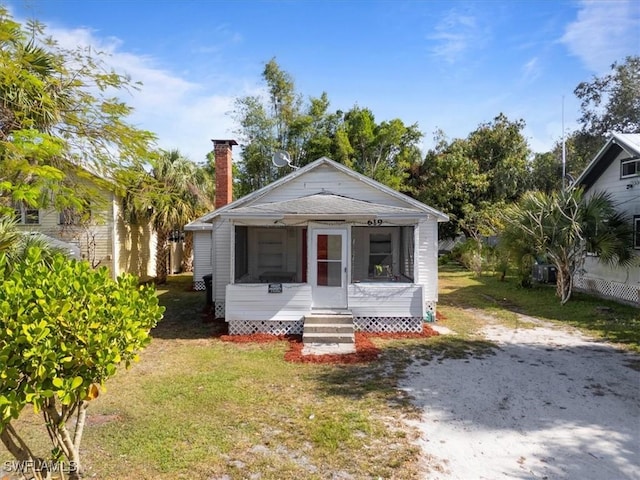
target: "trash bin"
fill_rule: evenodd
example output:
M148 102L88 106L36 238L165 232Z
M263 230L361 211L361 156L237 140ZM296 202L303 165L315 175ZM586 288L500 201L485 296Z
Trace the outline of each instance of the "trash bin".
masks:
M207 274L202 277L205 284L206 298L206 305L210 307L213 303L212 292L212 274Z

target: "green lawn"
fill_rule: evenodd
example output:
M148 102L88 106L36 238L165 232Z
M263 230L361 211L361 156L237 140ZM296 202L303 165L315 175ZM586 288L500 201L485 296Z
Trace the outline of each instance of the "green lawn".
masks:
M248 344L225 343L213 336L218 326L201 322L205 293L188 291L190 276L171 276L169 286L158 291L162 304L167 307L164 319L153 332L153 341L132 369L120 371L90 408L82 455L89 479L210 479L214 478L309 479L341 478L348 474L357 479L374 478L415 479L425 477L419 466L420 452L413 442L416 433L402 421L416 414L405 394L395 387L407 363L415 358L425 363L439 358L490 354L494 346L476 334L482 323L474 311L492 314L509 324L516 322L514 311L583 327L638 350L640 318L637 309L580 295L562 308L553 295L553 288L544 287L528 290L515 287L515 282L501 282L491 277L476 278L457 267L444 266L441 271L439 311L447 318L440 322L458 334L418 340L374 340L382 350L381 360L367 364L341 366L286 363L283 358L288 343ZM39 418L26 411L18 427L45 450L45 431L35 428ZM0 448L0 464L8 459L7 452Z
M476 277L456 265L442 265L440 269L440 289L439 304L441 312L462 307L472 307L497 316L506 321L515 322L516 312L546 320L570 325L581 329L610 342L619 343L628 349L640 352L640 309L635 307L575 292L568 303L561 305L555 294L555 285L537 285L532 288L521 288L514 278L508 277L504 282L491 275Z

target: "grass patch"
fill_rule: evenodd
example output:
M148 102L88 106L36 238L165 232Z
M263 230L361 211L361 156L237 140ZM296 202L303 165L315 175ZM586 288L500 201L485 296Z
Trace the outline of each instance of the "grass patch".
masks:
M353 365L320 365L291 363L283 360L288 343L238 344L221 341L213 336L220 325L202 322L204 292L190 292L191 276L177 276L158 291L161 303L166 306L165 317L153 332L151 345L141 354L141 360L128 371L122 370L107 383L107 390L90 406L82 451L87 478L106 479L176 479L245 478L278 479L374 478L419 479L419 452L401 418L410 410L406 405L393 402L397 394L393 382L395 367L381 362ZM36 445L36 451L47 452L46 432L38 427L42 419L26 409L18 426ZM0 446L0 464L11 457Z
M130 371L121 370L107 385L108 390L90 405L82 453L88 479L174 479L247 478L276 479L377 478L416 479L425 477L419 466L421 452L413 442L415 434L402 420L417 414L405 393L396 388L406 366L415 361L425 363L491 355L496 347L478 334L485 323L481 315L491 315L506 324L523 329L522 314L579 327L640 352L640 311L631 307L579 294L565 306L559 305L552 288L542 286L531 289L517 288L515 279L502 282L490 277L477 277L458 267L442 266L440 278L440 302L437 310L446 318L439 322L456 333L424 339L371 339L381 350L380 360L365 364L341 365L289 363L283 360L288 342L242 344L223 342L213 336L221 325L202 322L204 292L190 292L191 276L175 276L158 292L161 303L166 306L165 317L152 333L153 341ZM26 409L18 426L42 453L49 447L39 418ZM0 464L10 457L0 446Z
M523 288L518 285L516 279L509 277L504 282L490 275L478 277L456 265L447 264L440 267L440 280L441 286L440 301L441 311L460 307L473 308L495 316L510 325L525 329L528 325L519 320L517 314L523 314L544 320L577 327L607 341L621 344L631 350L640 352L640 310L635 307L580 293L574 293L568 303L561 305L555 294L555 286L547 285L537 285L531 288Z

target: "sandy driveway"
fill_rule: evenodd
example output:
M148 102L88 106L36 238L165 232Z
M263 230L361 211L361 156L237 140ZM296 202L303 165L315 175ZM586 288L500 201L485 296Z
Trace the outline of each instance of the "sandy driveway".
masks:
M535 479L607 480L640 479L640 372L629 367L629 361L639 359L577 333L539 322L537 328L514 330L489 322L482 333L500 346L495 355L482 358L432 360L428 365L414 363L401 386L424 412L418 427L422 430L421 446L429 464L441 466L424 475L429 479L493 480L502 478Z

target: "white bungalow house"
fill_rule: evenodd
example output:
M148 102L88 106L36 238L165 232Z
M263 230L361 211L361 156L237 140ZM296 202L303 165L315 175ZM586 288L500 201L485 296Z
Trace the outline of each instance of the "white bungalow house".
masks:
M449 220L446 215L327 158L323 157L242 198L220 207L187 225L185 229L194 234L194 288L204 289L203 275L211 274L216 317L225 317L230 334L262 332L279 334L302 333L306 318L319 313L343 314L349 318L356 330L371 331L421 331L424 319L434 317L437 299L438 249L437 224ZM215 141L217 173L230 171L232 141ZM219 159L228 164L220 168ZM228 176L222 182L230 186ZM215 194L221 192L219 182Z
M584 187L587 196L595 192L608 192L612 197L617 209L625 214L633 222L634 232L634 246L638 259L632 267L611 267L598 261L597 257L586 256L583 272L574 280L576 289L585 291L625 301L640 306L640 134L623 134L613 133L603 147L578 178L575 183Z

